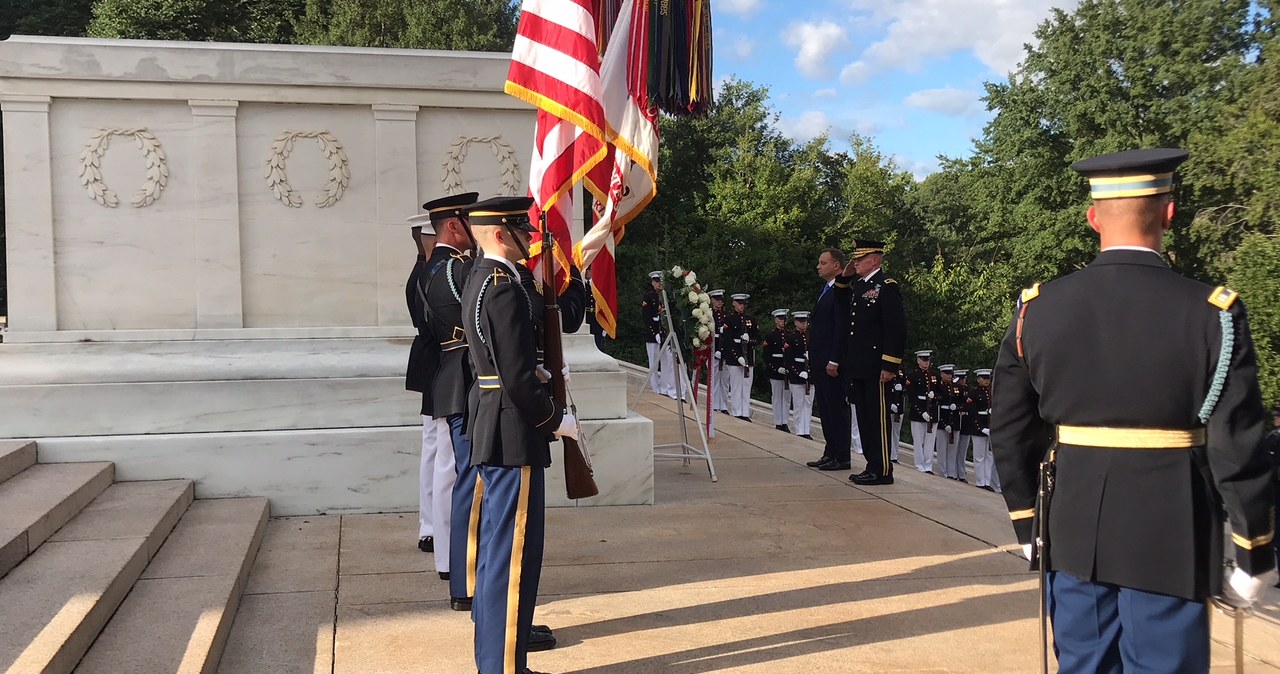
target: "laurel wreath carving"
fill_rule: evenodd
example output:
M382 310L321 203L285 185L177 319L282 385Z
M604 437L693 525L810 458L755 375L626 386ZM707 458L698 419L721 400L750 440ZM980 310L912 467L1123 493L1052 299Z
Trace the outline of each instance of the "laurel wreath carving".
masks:
M104 207L115 208L120 204L117 194L106 185L102 178L101 161L110 145L110 141L113 136L131 137L142 152L146 163L144 184L133 196L131 202L136 209L150 206L158 200L167 185L169 174L166 155L157 138L145 128L102 128L90 138L81 154L79 172L81 184L92 199Z
M472 137L460 136L446 152L446 159L442 163L444 174L443 182L446 194L456 194L463 191L460 173L461 165L466 158L471 144L487 145L502 169L501 182L502 189L506 195L516 195L521 183L520 169L512 148L500 135L485 137Z
M315 199L316 205L321 208L331 207L341 199L349 184L350 174L348 157L339 141L329 131L286 131L276 138L266 156L264 176L269 187L280 202L292 208L302 208L302 199L289 184L285 169L285 161L290 155L298 138L315 139L326 156L329 167L329 179L324 189Z

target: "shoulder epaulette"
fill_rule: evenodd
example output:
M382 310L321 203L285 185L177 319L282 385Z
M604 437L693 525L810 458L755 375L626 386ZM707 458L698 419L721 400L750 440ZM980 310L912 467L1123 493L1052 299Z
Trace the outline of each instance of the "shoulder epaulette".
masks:
M1218 286L1209 296L1208 301L1210 304L1226 312L1237 298L1239 294L1223 286Z
M897 280L890 278L886 278L884 281L885 284L897 284Z
M1030 287L1022 290L1020 296L1020 301L1024 303L1028 302L1038 297L1040 290L1040 283L1035 283Z
M543 286L542 282L538 280L534 280L534 285L536 293L540 295L543 293Z
M495 284L511 282L513 276L500 268L495 268L492 273L492 275Z

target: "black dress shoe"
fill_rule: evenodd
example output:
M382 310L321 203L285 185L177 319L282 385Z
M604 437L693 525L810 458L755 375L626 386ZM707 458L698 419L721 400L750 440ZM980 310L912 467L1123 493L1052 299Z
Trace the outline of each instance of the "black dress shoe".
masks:
M432 535L422 538L418 542L418 549L423 552L434 552L434 544Z
M845 462L833 461L823 465L817 466L817 469L823 471L836 471L849 470L851 466L850 462Z
M894 483L893 475L885 475L866 474L851 476L850 480L854 483L861 486L874 485L889 485Z
M812 441L815 439L809 434L804 434L802 435L797 436L799 437L808 440Z
M782 431L787 431L787 429L782 425L775 425L775 430Z
M807 462L805 466L816 468L829 463L833 462L833 459L830 457L825 455L816 460Z
M791 430L787 424L783 424L781 427L781 430L787 433L791 433Z
M550 627L546 625L533 624L531 627L531 632L540 632L550 634L552 634L552 631Z
M891 463L896 464L897 464L900 462L896 459L891 459Z
M455 611L470 611L472 608L472 598L462 598L450 597L450 608Z
M929 470L925 471L924 472L924 473L930 475L934 475L933 471Z
M528 652L534 652L550 650L556 647L557 641L554 635L549 632L531 631L529 637L527 649Z
M450 572L438 572L439 578L442 580L448 581L450 578Z

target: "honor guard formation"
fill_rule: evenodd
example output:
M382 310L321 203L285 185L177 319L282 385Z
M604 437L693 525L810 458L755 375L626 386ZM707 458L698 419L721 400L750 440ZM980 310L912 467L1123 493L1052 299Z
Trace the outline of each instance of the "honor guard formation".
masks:
M1280 405L1274 409L1268 435L1246 309L1235 292L1184 278L1169 269L1159 250L1173 219L1175 171L1188 155L1182 150L1141 150L1097 157L1071 167L1088 178L1093 198L1087 221L1100 236L1101 251L1091 266L1020 292L993 369L937 364L934 349L909 351L903 289L883 271L886 243L858 238L849 253L830 247L819 254L816 271L821 280L810 310L773 309L763 329L750 312L750 294L709 290L712 321L710 404L713 410L751 422L751 388L759 369L769 381L775 429L810 440L814 406L823 426L823 455L807 464L821 471L850 471L852 452L862 453L866 468L847 479L862 486L893 485L899 439L908 432L916 471L969 484L985 490L1002 493L1024 554L1041 576L1042 613L1052 626L1052 650L1063 672L1204 672L1209 660L1207 599L1247 609L1277 580L1275 532L1280 466ZM476 664L480 674L528 674L527 653L556 647L552 630L533 622L544 540L544 475L554 437L578 438L577 420L551 396L542 340L550 328L574 332L584 320L588 296L576 268L558 300L562 325L544 326L544 289L525 265L535 225L529 219L530 198L503 197L481 201L471 192L430 201L410 220L418 253L405 296L416 332L405 387L423 394L419 549L435 554L436 570L449 583L452 609L472 612ZM652 392L677 398L677 338L660 271L653 271L641 305ZM1224 539L1224 510L1232 535Z
M548 627L532 623L542 561L544 529L544 471L550 464L549 442L555 437L578 438L577 419L553 401L547 382L552 378L543 361L543 289L527 266L531 236L537 230L529 220L530 198L500 197L477 202L478 194L469 192L424 203L423 213L409 218L419 254L406 289L407 306L418 332L410 351L406 388L422 393L423 436L421 469L419 549L433 553L440 578L449 582L451 609L470 612L475 625L474 655L480 674L536 674L527 668L527 653L556 647L556 638ZM579 271L572 268L566 288L559 295L562 331L575 332L584 320L587 298Z

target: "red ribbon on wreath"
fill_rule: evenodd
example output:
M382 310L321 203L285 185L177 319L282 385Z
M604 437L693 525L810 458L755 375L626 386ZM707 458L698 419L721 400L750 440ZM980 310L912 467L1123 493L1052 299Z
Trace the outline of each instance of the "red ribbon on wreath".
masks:
M711 426L713 379L712 355L713 351L711 344L693 351L694 360L693 399L696 406L698 399L698 391L702 372L705 367L707 377L707 386L706 407L704 423L709 437L711 430Z

